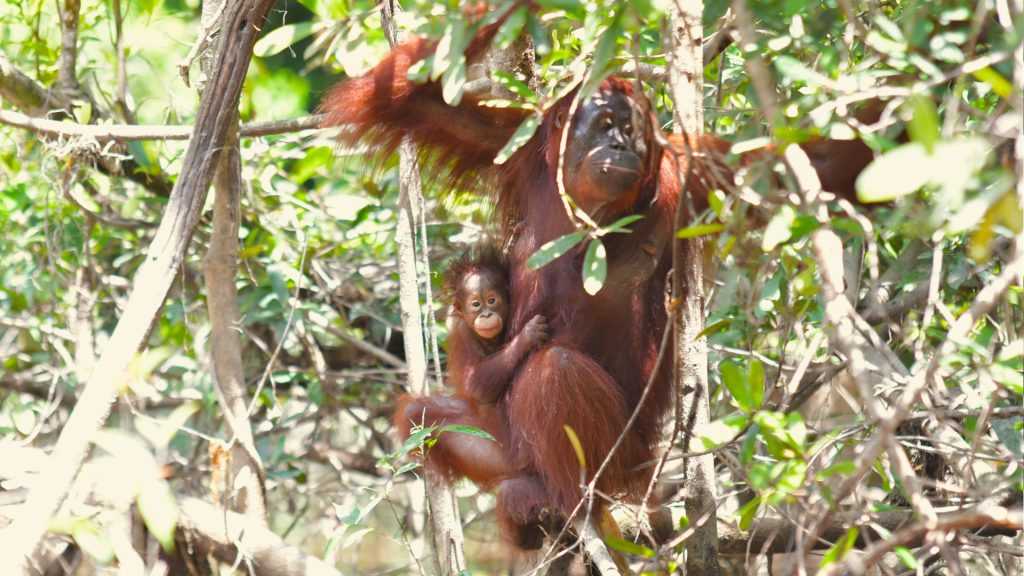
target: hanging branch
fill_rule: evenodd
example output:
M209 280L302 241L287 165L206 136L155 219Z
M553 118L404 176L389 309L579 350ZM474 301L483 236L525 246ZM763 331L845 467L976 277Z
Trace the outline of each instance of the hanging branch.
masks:
M214 388L230 439L227 444L231 456L223 477L226 485L221 487L220 493L227 501L214 503L223 509L244 513L252 525L266 527L265 477L263 463L256 448L249 417L247 391L238 326L242 323L238 305L237 273L239 257L240 201L243 189L238 134L238 118L236 106L213 183L214 193L212 232L203 270L207 295L207 307L211 329L209 344ZM206 0L203 4L203 26L209 27L218 22L227 4L226 0ZM200 65L209 77L213 63L211 58L204 56ZM218 36L216 43L210 46L211 51L218 47L223 36Z

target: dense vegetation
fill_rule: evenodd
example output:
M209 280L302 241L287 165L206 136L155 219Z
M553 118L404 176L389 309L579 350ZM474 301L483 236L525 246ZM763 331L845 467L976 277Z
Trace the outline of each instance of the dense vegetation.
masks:
M788 518L810 526L840 497L839 534L823 551L827 564L863 558L891 573L1008 574L1020 570L1024 359L1022 268L1024 22L1019 1L789 1L704 3L705 36L727 37L704 68L705 129L733 141L736 153L815 138L863 138L880 156L859 182L861 205L833 202L822 219L784 163L771 154L740 169L737 188L720 191L687 235L705 237L715 273L707 300L712 426L695 432L689 450L716 449L720 525L744 530L757 520ZM400 216L397 158L371 161L361 148L342 148L312 120L251 138L246 127L310 115L333 81L366 71L389 50L378 10L370 1L303 0L275 5L257 43L240 101L242 194L237 277L240 350L254 443L263 464L269 529L348 573L416 569L423 554L423 488L389 431L393 402L407 385L395 234ZM0 347L0 494L22 501L21 489L35 486L42 456L55 443L118 322L177 179L188 144L174 128L195 122L204 74L188 54L200 33L198 0L23 1L0 4ZM73 539L80 574L129 565L124 519L136 502L154 539L171 546L180 497L217 498L215 455L230 438L214 386L204 262L214 229L209 212L200 222L145 349L119 380L116 406L66 505L50 529ZM499 44L527 33L536 52L536 84L500 76L520 105L541 109L584 76L616 71L644 76L664 128L670 130L673 104L664 83L667 2L548 1L530 15L511 19ZM423 325L441 344L427 347L431 370L444 362L444 303L437 300L443 263L491 233L488 200L426 180L426 206L415 216ZM416 1L396 18L400 29L444 40L432 68L456 97L468 72L460 54L473 28L454 2ZM471 571L500 571L510 562L491 525L492 496L459 485ZM823 291L821 229L833 231L841 241L845 296L859 315L848 334L837 328ZM640 536L637 543L612 542L639 566L656 571L681 562L681 542L653 542ZM148 126L142 139L105 138L75 133L70 126ZM136 558L148 571L161 556L136 533ZM69 132L28 122L22 116L61 121ZM942 530L918 535L919 521L937 518ZM877 123L853 116L867 106L882 111ZM774 94L755 87L757 72L769 74ZM907 510L907 526L886 524L893 511ZM754 546L749 566L765 569L764 551ZM1003 534L974 533L986 524L1004 526ZM2 505L0 527L13 517L14 506ZM743 567L743 548L724 563ZM677 535L688 522L676 508ZM78 19L72 34L60 14Z

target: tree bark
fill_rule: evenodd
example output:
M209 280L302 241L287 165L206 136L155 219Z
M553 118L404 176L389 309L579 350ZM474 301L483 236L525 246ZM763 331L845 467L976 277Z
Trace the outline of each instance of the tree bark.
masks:
M427 366L421 309L415 249L415 215L419 214L423 199L415 146L406 140L400 147L400 187L398 224L396 232L400 286L399 293L406 359L408 370L407 388L418 394L428 394ZM454 576L467 569L463 547L464 539L454 492L444 481L428 472L425 477L427 500L429 504L433 541L435 573L447 576ZM400 8L397 0L385 0L382 21L386 35L393 46L401 41L394 24L393 17Z
M675 378L679 393L679 412L684 428L684 450L696 431L706 428L710 421L707 348L706 339L698 336L704 327L704 291L705 275L703 239L697 238L676 241L673 252L673 300L676 307L673 317L675 340ZM702 19L703 5L702 0L681 0L672 4L670 11L669 58L669 88L674 102L676 131L696 136L703 132L703 83ZM685 459L685 511L695 529L694 533L686 542L686 573L713 576L719 574L718 553L716 483L713 454ZM676 219L676 229L687 226L696 214L688 198L684 181Z
M225 509L247 514L262 526L266 527L266 508L263 464L256 448L248 418L249 412L238 327L241 322L236 281L239 248L238 235L240 224L240 200L242 188L241 163L238 141L238 118L236 105L214 181L213 229L204 268L207 297L207 308L211 326L210 347L213 382L219 405L224 415L225 429L229 436L230 470L224 475L225 483L218 491L228 501L215 503ZM220 14L223 0L206 0L203 5L204 26L214 25L209 20ZM203 57L201 65L207 76L212 74L213 59ZM211 50L220 44L215 42Z

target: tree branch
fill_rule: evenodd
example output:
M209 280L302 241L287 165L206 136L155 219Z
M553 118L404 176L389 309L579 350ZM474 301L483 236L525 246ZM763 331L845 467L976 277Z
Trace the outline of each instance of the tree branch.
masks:
M252 54L252 48L272 0L242 0L230 6L230 34L220 51L209 89L204 93L197 119L196 133L182 162L181 176L176 183L161 224L151 244L147 258L138 271L131 296L95 370L59 437L42 478L46 481L34 486L15 521L0 534L6 552L0 560L0 574L20 575L30 573L49 521L59 510L84 460L90 451L93 437L106 421L118 392L118 382L137 351L143 347L152 325L177 274L203 207L238 100Z

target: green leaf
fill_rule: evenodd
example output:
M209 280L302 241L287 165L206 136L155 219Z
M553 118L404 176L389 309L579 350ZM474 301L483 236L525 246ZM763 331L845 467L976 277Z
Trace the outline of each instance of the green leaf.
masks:
M854 545L859 534L859 527L853 526L847 531L846 535L832 546L829 549L822 559L821 566L823 568L843 558Z
M1002 98L1007 99L1011 97L1013 92L1013 88L1012 83L1005 78L1002 74L990 67L986 67L971 73L975 78L987 84L991 87L992 91Z
M268 57L279 53L289 47L311 35L315 30L315 22L309 21L293 24L286 24L270 32L256 42L253 51L254 56L261 57Z
M721 190L715 189L709 192L707 196L707 200L711 209L715 213L716 217L721 218L723 213L725 198L724 194Z
M196 401L189 401L179 406L163 421L142 419L137 421L136 426L140 434L154 447L161 450L167 448L171 440L183 426L190 417L201 409L201 404Z
M447 425L440 428L438 432L440 433L451 432L459 433L486 439L497 442L493 436L484 430L475 427L464 425Z
M760 360L755 358L750 361L748 369L748 380L750 388L751 403L755 410L760 407L763 401L764 387L764 382L765 378L763 365Z
M739 528L744 531L749 530L761 504L761 496L756 496L742 508L739 513L740 515Z
M586 231L576 231L557 238L548 242L543 245L527 259L526 265L528 269L537 269L551 262L566 253L582 241L587 235Z
M897 147L872 162L857 178L856 187L859 200L863 202L885 202L911 193L929 184L948 186L965 183L986 161L990 148L986 140L979 137L969 137L936 144L931 155L920 142L913 142Z
M612 535L604 536L604 542L611 548L620 552L637 556L648 559L652 558L657 554L654 550L636 543L625 540L618 536Z
M917 559L909 549L903 546L896 546L893 551L896 555L907 568L911 570L916 570L918 563Z
M891 58L900 59L906 54L906 43L896 42L874 29L870 29L865 37L865 42L874 49Z
M423 466L421 462L416 461L408 462L399 468L394 472L394 476L397 477L410 471L415 470Z
M89 523L82 523L78 525L70 531L70 535L84 552L102 564L106 564L112 562L115 558L115 552L107 534L90 521Z
M735 155L741 155L751 151L762 149L773 143L770 137L758 137L734 143L730 148L729 153Z
M775 59L775 65L782 77L790 80L803 82L810 86L818 86L828 83L828 78L811 69L795 58L789 56L781 55Z
M907 102L912 112L912 116L907 128L912 141L921 143L929 154L934 153L934 148L940 137L939 118L934 103L927 97L919 94L910 97Z
M825 479L835 475L848 476L856 471L856 464L851 460L842 460L827 467L818 473L818 479Z
M365 535L372 531L372 529L368 527L360 527L349 533L342 544L342 548L345 549L360 542Z
M607 226L598 229L596 233L599 236L603 236L610 233L623 232L628 232L628 230L623 230L625 226L640 220L643 219L643 215L638 214L634 214L622 218Z
M452 106L457 106L461 100L466 82L467 78L467 71L465 57L461 55L456 63L445 71L442 77L442 95L446 103Z
M579 14L585 11L584 3L579 0L538 0L537 5L556 10L563 10L571 14Z
M755 407L753 401L748 380L738 362L730 360L722 362L719 366L719 370L724 384L740 409L746 412L752 412Z
M788 204L784 204L774 215L765 230L762 241L762 250L765 252L771 252L779 245L789 240L792 235L791 229L797 215L795 208Z
M506 162L516 151L530 140L533 136L541 122L542 116L535 114L531 114L525 119L516 130L507 143L499 152L494 159L494 163L500 165Z
M710 334L723 331L733 323L733 319L727 317L726 319L720 320L706 326L702 331L697 334L695 338L699 339Z
M493 46L498 49L506 48L512 44L520 34L527 22L528 12L525 6L517 9L511 14L506 19L499 29L496 35Z
M507 73L498 71L494 73L493 78L498 84L508 89L528 102L536 102L539 96L525 83L519 80Z
M679 230L676 234L676 238L685 239L699 237L714 234L720 232L724 229L724 225L720 224L703 224L687 227Z
M605 247L599 238L594 238L588 245L583 264L583 286L585 291L590 295L594 295L603 287L607 274L607 256Z
M468 45L469 39L466 29L466 25L463 19L458 17L452 17L447 20L445 27L444 34L438 43L434 53L430 77L431 80L436 80L443 75L447 75L461 60L463 68L465 64L464 51ZM446 102L452 103L446 97Z
M622 32L621 15L624 11L618 10L615 15L602 34L594 51L591 67L591 75L582 90L582 97L592 93L603 79L610 63L615 54L617 45Z
M138 508L144 522L151 533L158 541L165 552L173 552L175 545L174 538L179 512L174 496L167 482L161 478L155 477L141 483L137 499Z
M531 13L529 13L526 26L535 47L535 53L539 56L546 56L551 52L552 48L550 37L538 19Z

